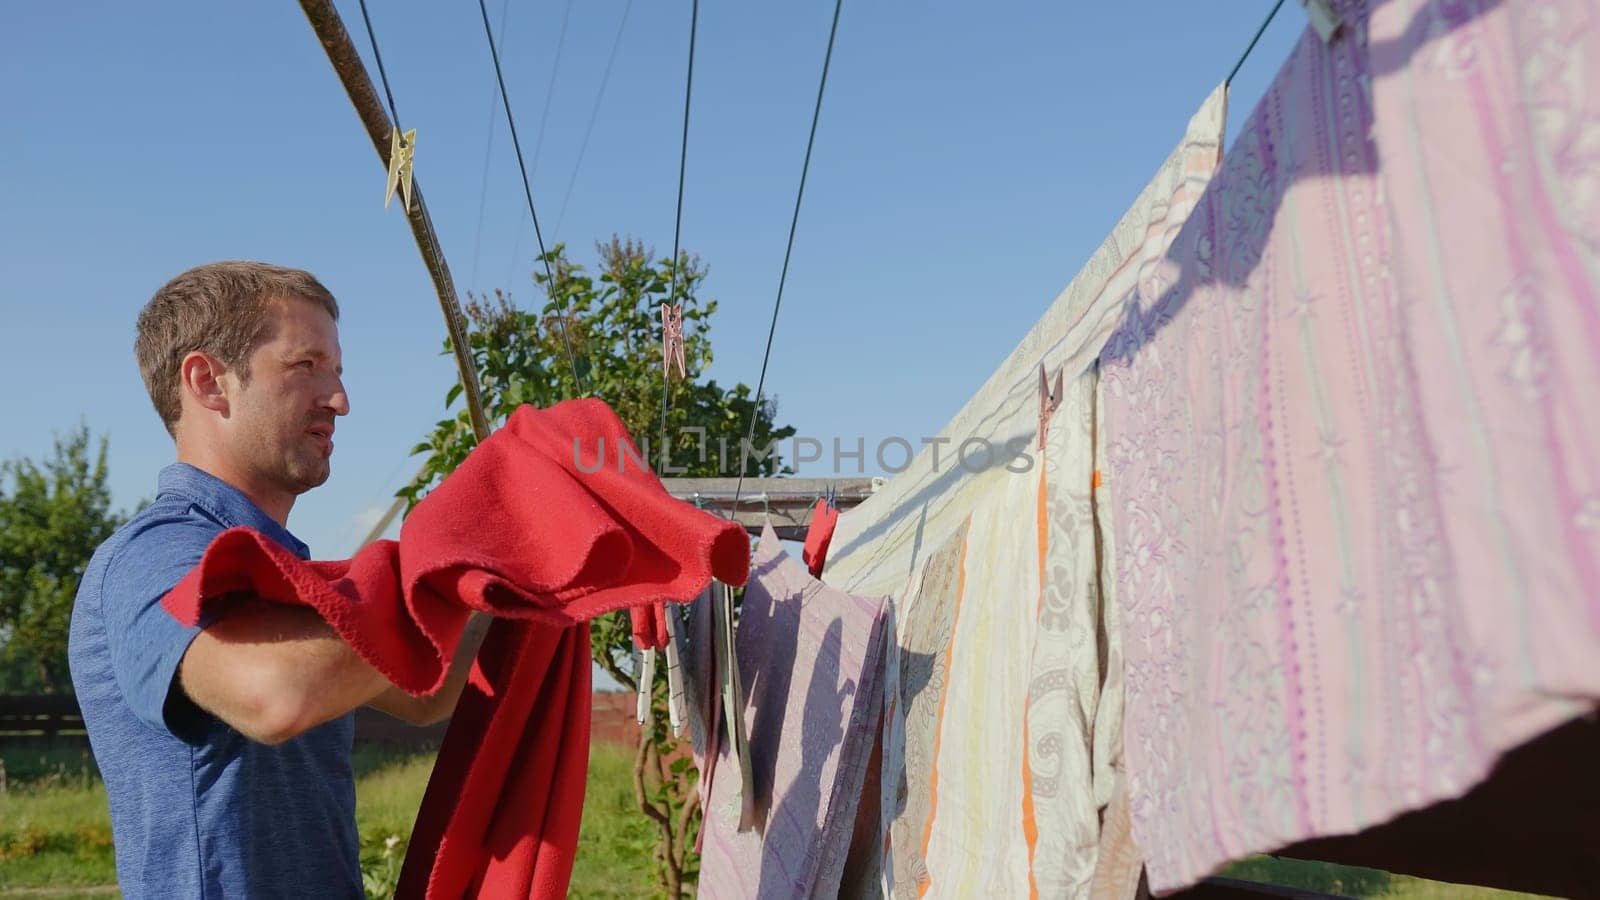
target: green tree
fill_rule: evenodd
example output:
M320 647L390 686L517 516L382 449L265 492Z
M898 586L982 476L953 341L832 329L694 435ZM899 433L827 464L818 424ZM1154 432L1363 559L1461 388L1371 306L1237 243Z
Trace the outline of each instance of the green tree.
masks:
M675 260L659 260L639 242L615 237L596 246L599 263L597 279L567 257L565 247L557 244L548 254L553 280L539 267L533 278L548 300L539 311L523 310L503 291L467 302L468 338L488 419L498 426L522 403L543 407L587 393L605 400L618 414L645 455L659 468L664 445L675 475L686 477L737 474L740 451L753 411L757 414L746 474L755 477L789 473L778 453L763 453L796 432L776 424L776 402L765 398L758 409L750 387L740 382L729 388L701 376L711 363L710 318L718 303L699 299L707 268L688 253ZM645 726L635 760L635 790L641 809L661 830L655 856L660 884L668 896L679 897L699 865L691 847L699 815L692 767L686 757L667 762L676 746L665 717L665 666L660 667L653 687L655 716ZM413 504L464 459L476 443L458 383L446 394L446 409L454 409L413 452L428 455L420 476L400 494ZM594 659L623 686L635 691L631 629L626 614L603 616L590 624ZM664 387L660 309L670 294L681 304L687 378L674 373ZM723 445L730 471L723 469Z
M111 510L107 463L108 438L102 436L93 455L88 427L81 426L55 439L52 455L41 464L25 458L0 463L0 691L70 691L67 655L69 619L78 584L96 547L126 521L126 516Z

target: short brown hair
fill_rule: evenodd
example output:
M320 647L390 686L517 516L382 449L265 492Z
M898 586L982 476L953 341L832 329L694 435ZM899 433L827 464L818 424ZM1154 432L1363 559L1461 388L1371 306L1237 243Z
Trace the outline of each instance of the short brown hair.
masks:
M180 415L180 366L185 355L198 351L213 355L248 380L248 357L268 336L270 304L277 299L297 298L317 304L337 320L340 312L332 293L308 272L251 261L223 261L192 268L165 284L144 307L138 318L135 354L147 391L168 432L174 435Z

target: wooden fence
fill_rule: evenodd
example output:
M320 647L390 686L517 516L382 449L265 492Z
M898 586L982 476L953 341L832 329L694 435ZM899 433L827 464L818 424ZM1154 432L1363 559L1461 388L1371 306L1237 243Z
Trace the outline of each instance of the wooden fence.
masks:
M19 738L65 739L81 741L87 739L82 718L75 697L64 694L44 694L40 695L0 695L0 740Z
M75 696L64 694L0 695L0 743L40 742L70 744L87 742L87 735ZM446 729L446 723L425 727L413 726L374 710L364 708L356 712L356 742L418 748L437 747ZM597 743L617 743L633 746L638 740L639 728L634 719L634 694L622 692L598 692L594 694L591 725L593 741Z

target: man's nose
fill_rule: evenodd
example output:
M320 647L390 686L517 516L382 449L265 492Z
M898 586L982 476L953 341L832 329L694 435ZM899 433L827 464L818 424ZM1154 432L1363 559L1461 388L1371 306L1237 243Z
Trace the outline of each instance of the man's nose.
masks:
M341 378L335 381L335 389L328 399L326 405L335 415L340 416L348 415L350 411L349 397Z

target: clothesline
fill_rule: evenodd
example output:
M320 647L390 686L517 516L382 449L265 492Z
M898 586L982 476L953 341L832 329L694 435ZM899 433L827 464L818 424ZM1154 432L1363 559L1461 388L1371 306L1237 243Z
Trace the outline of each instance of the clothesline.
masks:
M762 403L765 379L772 350L804 194L805 186L813 151L843 0L836 0L803 162L770 324L747 431L747 442L753 444ZM741 453L739 481L735 489L736 499L746 472L746 460Z
M533 225L541 259L547 276L547 284L553 292L556 284L536 211L528 170L522 152L489 19L485 0L479 0L478 4L502 102L505 112L521 177L525 198ZM578 365L567 325L566 299L564 294L556 293L551 297L557 302L559 326L575 385L581 394L589 393L585 386L585 373ZM478 434L480 441L486 434Z
M443 306L448 331L455 354L461 376L469 420L479 441L488 435L488 424L483 407L480 386L475 368L471 366L466 336L466 325L452 282L450 289L450 301ZM365 0L360 0L359 6L379 73L392 123L389 158L402 151L409 157L415 147L404 147L404 132ZM427 252L438 272L448 273L438 240L409 169L409 165L386 157L385 162L391 173L391 178L404 179L403 202L409 216L412 196L417 197L417 204L426 225ZM403 174L396 171L403 167L407 169Z
M665 303L678 312L679 318L678 325L681 332L681 311L678 307L678 286L681 264L680 256L681 248L680 244L691 108L695 49L698 26L698 12L699 0L692 0L683 108L683 121L680 145L680 159L675 210L669 291ZM671 396L670 391L671 375L670 360L663 359L663 387L661 405L660 432L664 437L667 433ZM669 323L665 313L662 318L664 355L667 351ZM680 354L682 338L681 333L677 336Z
M1252 52L1283 4L1285 0L1276 0L1223 82L1224 86L1230 86L1233 80Z
M389 168L392 137L397 127L378 99L356 49L331 0L302 0L301 5L353 104L384 167ZM475 409L474 428L488 431L481 412L481 395L466 339L466 328L449 268L440 251L438 239L419 184L413 182L412 193L414 201L406 210L409 225L432 281L451 339L451 344L470 410ZM476 407L469 402L474 394L480 396Z

